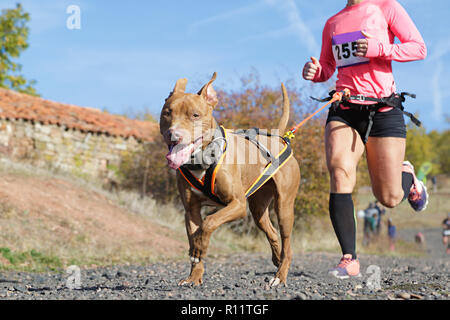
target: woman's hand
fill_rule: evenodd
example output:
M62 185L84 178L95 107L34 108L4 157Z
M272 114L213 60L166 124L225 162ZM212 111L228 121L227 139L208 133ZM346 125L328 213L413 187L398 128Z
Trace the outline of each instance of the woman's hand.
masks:
M366 38L364 39L360 39L356 41L357 49L355 55L361 57L365 57L367 53L368 49L368 38L372 38L372 36L366 32L365 31L361 31L362 33Z
M368 40L366 39L360 39L356 41L357 49L355 55L361 57L365 57L367 53L368 49Z
M318 60L316 58L312 57L311 58L312 62L307 62L304 67L303 70L302 74L304 79L307 80L312 80L314 79L318 69L320 68L320 64Z

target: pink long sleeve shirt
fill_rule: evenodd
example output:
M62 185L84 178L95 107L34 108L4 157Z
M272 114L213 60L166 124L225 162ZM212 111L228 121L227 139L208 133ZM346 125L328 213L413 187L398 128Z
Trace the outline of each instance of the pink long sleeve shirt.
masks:
M396 0L366 0L358 4L345 8L328 20L323 31L320 65L313 82L323 82L328 80L338 67L336 90L350 89L352 95L360 94L364 96L378 98L390 96L396 89L391 63L392 60L403 62L425 59L427 52L426 46L421 35L405 10ZM361 30L373 37L368 38L368 50L365 57L356 57L356 40L365 38ZM400 40L400 44L394 44L395 36Z

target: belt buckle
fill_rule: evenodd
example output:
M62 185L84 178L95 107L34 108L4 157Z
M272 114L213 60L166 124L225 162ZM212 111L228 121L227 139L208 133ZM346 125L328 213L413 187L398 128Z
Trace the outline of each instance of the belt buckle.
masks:
M365 101L366 99L364 98L366 97L360 94L359 94L355 96L356 100L361 101Z

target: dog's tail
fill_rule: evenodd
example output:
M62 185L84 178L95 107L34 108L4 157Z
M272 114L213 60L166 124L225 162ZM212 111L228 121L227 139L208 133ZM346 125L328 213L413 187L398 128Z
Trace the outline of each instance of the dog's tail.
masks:
M283 97L283 112L278 126L279 134L281 134L282 135L287 126L289 120L290 110L290 104L289 99L286 88L285 87L283 83L282 82L281 86Z

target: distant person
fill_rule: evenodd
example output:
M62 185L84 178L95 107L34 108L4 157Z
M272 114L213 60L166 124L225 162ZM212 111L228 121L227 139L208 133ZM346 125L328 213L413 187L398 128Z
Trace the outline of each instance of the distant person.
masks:
M386 213L386 209L380 205L380 204L378 200L376 200L374 204L375 209L378 211L377 217L375 234L378 235L380 234L381 225L382 215L384 215Z
M424 237L423 233L419 232L415 235L415 241L416 243L422 245L420 246L424 246L425 242L425 235Z
M390 250L393 251L395 250L396 232L396 227L397 226L393 225L391 218L389 218L388 221L388 225L387 229L388 233L389 243Z
M436 193L437 191L437 180L436 176L432 176L431 179L433 188L433 192Z
M378 211L376 207L375 208L375 203L370 203L368 207L364 212L364 228L363 245L366 246L368 245L375 234L376 230L376 226L378 218Z
M446 253L449 254L450 254L450 213L448 213L448 215L446 219L445 218L442 224L443 228L443 236L442 240L444 245L446 248Z

